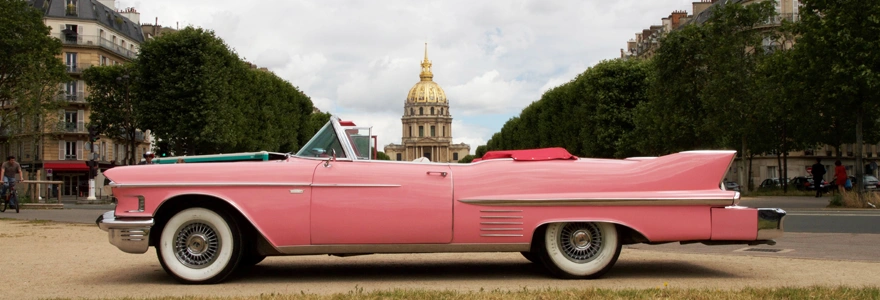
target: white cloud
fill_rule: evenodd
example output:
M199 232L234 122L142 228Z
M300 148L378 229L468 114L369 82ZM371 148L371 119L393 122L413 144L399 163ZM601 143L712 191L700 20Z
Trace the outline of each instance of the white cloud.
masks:
M194 0L184 1L162 0L119 0L118 8L134 6L141 13L142 23L153 23L158 16L159 24L170 27L192 25L212 30L242 57L270 70L303 90L322 111L358 117L359 125L368 122L381 131L380 139L400 140L400 119L406 94L418 80L424 42L428 41L435 81L445 89L450 98L451 111L456 118L454 139L469 142L473 148L489 139L510 116L514 116L549 88L567 82L587 67L605 59L613 59L636 32L655 24L675 10L690 10L692 0L620 1L576 0L488 0L484 1L440 0L417 1L389 0L374 2L343 0L238 1L224 0ZM486 124L486 120L498 120L498 124Z

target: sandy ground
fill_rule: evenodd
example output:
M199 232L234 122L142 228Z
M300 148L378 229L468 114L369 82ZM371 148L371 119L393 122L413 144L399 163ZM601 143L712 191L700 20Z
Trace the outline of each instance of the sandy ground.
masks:
M164 273L152 248L144 255L125 254L108 243L106 234L94 225L0 220L0 273L5 284L0 299L25 299L58 297L93 298L201 295L226 296L278 293L343 293L362 288L366 291L399 288L412 289L469 290L569 288L654 288L666 284L670 287L733 289L748 287L811 286L876 286L880 285L880 263L839 260L824 260L737 255L672 253L665 251L625 249L616 265L604 278L597 280L561 280L549 278L541 267L530 263L516 253L401 254L356 256L343 258L326 256L269 257L248 273L218 285L196 286L179 284Z

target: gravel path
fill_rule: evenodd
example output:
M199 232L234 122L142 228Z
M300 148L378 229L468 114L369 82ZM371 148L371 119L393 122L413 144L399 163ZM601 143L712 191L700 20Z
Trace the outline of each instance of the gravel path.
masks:
M613 270L600 280L558 280L547 277L541 267L528 262L517 253L398 254L357 256L344 258L325 256L269 257L249 273L220 285L194 286L177 284L161 269L153 249L142 255L125 254L108 243L107 234L93 225L0 220L0 272L4 281L15 280L15 285L5 284L0 299L24 299L62 297L79 298L179 296L188 295L218 296L257 295L269 293L344 293L361 287L366 291L395 288L468 290L568 288L654 288L668 283L668 287L734 289L749 287L814 286L875 286L880 285L880 263L836 260L821 260L755 256L691 254L625 249Z

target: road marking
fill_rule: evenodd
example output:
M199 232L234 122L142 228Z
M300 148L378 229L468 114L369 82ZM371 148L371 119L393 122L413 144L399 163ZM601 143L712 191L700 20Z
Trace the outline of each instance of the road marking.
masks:
M787 213L787 216L859 216L876 217L880 217L880 213L874 214L863 214L841 213L820 213L816 212L818 213Z

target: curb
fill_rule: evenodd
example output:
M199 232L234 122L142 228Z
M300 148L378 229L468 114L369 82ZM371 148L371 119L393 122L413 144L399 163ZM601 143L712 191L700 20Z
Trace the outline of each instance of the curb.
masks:
M63 204L57 203L59 204L39 203L23 203L19 205L21 205L21 209L62 209L64 208Z

